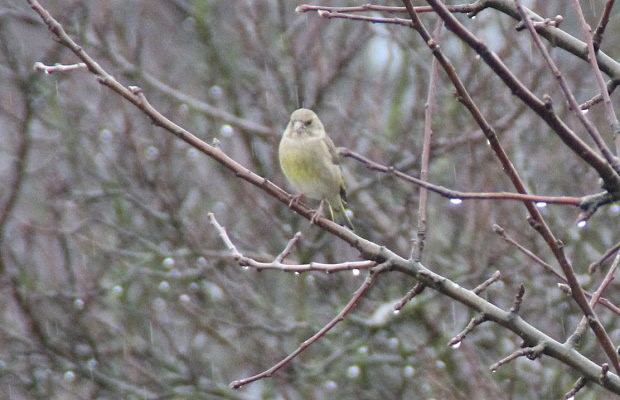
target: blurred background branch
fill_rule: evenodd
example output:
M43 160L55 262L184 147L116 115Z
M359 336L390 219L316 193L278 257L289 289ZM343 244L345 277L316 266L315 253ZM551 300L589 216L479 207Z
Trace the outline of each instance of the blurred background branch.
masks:
M515 192L477 120L473 118L444 72L439 72L434 88L435 109L425 118L433 56L424 40L405 26L321 18L314 14L295 14L298 3L283 0L255 1L87 2L64 0L45 5L70 35L134 99L194 133L197 139L243 166L249 179L272 196L238 179L225 167L203 156L193 145L164 134L120 98L77 69L46 74L32 70L36 61L48 66L75 64L76 57L54 40L24 1L0 5L0 121L2 128L0 210L0 344L0 394L13 398L361 398L558 398L569 392L581 373L547 357L533 361L518 356L491 375L488 368L521 346L519 338L492 322L475 326L457 348L445 345L479 313L419 285L412 268L381 275L348 316L287 367L268 379L231 392L226 383L274 365L332 319L362 284L364 273L311 271L300 274L244 269L235 265L206 216L213 211L243 254L259 263L271 263L297 231L302 233L286 259L295 265L360 263L354 235L323 218L314 226L288 208L287 194L274 186L287 187L276 160L277 143L292 110L302 106L316 110L337 145L415 178L421 170L425 123L433 130L426 181L464 194ZM614 344L620 339L614 308L619 301L613 273L618 240L613 168L584 133L543 59L532 48L532 37L514 28L519 15L513 1L485 0L449 7L449 12L499 59L522 85L563 123L586 153L572 152L485 63L479 47L471 49L453 31L432 34L529 193L576 200L601 191L601 176L610 195L577 227L578 208L540 203L533 205L557 240L553 251L540 236L540 223L525 217L521 200L452 202L429 192L423 258L433 272L472 289L500 270L502 276L484 290L484 302L508 311L522 282L525 289L518 315L557 342L568 338L583 317L583 310L556 285L560 278L538 265L542 262L561 272L563 262L574 270L574 286L606 298L608 308L596 307L596 316ZM612 38L618 35L613 2L598 0L583 5L583 20L573 8L543 1L528 1L532 21L571 92L610 149L615 146L608 120L619 70ZM357 234L397 255L410 255L418 223L419 188L343 158ZM577 351L599 365L606 361L598 340L586 329ZM597 52L598 67L606 76L610 101L599 103L601 84L585 60L590 42ZM387 3L365 11L370 18L410 18L402 3ZM439 18L426 3L414 2L422 25L437 26ZM602 386L589 384L578 396L595 399L610 395ZM540 262L492 231L497 223ZM313 7L364 7L347 0ZM599 28L595 38L584 37L584 22ZM418 276L433 288L435 274ZM294 210L307 217L313 211L301 205Z

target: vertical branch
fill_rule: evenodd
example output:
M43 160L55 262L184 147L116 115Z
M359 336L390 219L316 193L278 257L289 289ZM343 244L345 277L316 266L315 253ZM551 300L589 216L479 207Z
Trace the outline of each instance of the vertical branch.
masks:
M436 89L438 78L438 61L434 56L431 63L431 70L429 80L429 87L427 99L425 106L424 138L421 159L420 179L427 182L430 159L432 136L432 119L435 106ZM412 259L419 262L421 259L426 237L427 227L427 218L428 190L421 186L419 197L417 239L412 250ZM440 36L443 24L442 20L438 19L433 35L436 38Z

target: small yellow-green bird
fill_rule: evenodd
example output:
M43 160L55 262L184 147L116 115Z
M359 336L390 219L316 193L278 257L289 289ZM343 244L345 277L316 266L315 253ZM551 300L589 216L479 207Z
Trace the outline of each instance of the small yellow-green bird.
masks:
M354 228L345 208L346 200L345 184L334 144L327 134L322 123L314 111L302 108L292 113L287 127L279 144L279 159L282 171L287 178L301 193L299 197L305 195L313 199L322 201L319 210L321 210L324 201L328 204L331 219L336 222L345 225L353 231Z

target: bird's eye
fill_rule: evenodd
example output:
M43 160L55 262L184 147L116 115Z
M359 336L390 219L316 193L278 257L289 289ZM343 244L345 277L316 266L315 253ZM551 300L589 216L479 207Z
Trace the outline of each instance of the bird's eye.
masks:
M304 121L304 124L307 126L311 125L312 121L313 120L306 120L308 121Z

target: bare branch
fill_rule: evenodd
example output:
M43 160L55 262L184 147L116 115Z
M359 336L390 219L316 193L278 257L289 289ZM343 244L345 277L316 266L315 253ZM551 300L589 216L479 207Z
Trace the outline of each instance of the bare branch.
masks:
M390 166L386 166L376 162L360 154L348 149L341 148L339 152L342 156L352 158L362 163L369 169L387 174L392 175L407 182L412 183L449 199L460 200L494 200L517 201L576 206L580 208L584 201L591 197L585 196L581 198L565 196L557 196L534 195L523 193L499 192L484 192L480 193L464 192L447 188L427 182L423 180L402 172Z
M564 400L569 400L574 399L576 394L583 388L587 385L587 381L584 377L579 377L573 386L573 388L568 392L564 395Z
M308 264L300 265L285 264L281 261L301 236L299 232L290 240L284 250L277 256L273 262L260 262L254 259L244 256L237 248L229 237L224 227L219 224L212 212L208 214L210 222L216 229L220 237L232 254L232 257L243 267L250 267L259 271L264 270L277 270L298 273L313 271L319 271L329 273L343 271L369 270L375 267L377 263L373 261L354 261L335 264L328 264L313 262Z
M590 305L594 308L599 302L603 303L602 295L607 288L615 279L615 273L620 263L620 253L618 253L615 258L606 275L597 289L590 298ZM578 325L575 331L566 341L572 346L576 346L584 335L589 320L584 316Z
M65 65L57 63L52 66L45 65L41 62L35 62L34 69L37 71L43 72L47 74L51 74L57 72L65 72L82 69L86 69L86 63L80 63L69 65Z
M542 355L545 349L545 345L541 343L533 347L528 347L520 349L494 364L489 369L494 372L502 366L508 363L517 358L524 356L531 360L538 358Z
M231 382L230 387L237 389L249 383L272 376L275 373L282 368L311 345L316 342L330 330L347 316L358 303L365 293L371 288L378 278L381 273L387 271L386 264L380 264L368 275L363 283L354 293L352 297L347 304L334 318L308 339L300 344L300 346L293 352L270 368L260 373L250 377Z
M429 0L429 3L450 29L481 56L481 57L514 94L543 119L558 136L572 151L595 169L604 181L607 189L611 192L617 191L613 188L620 188L620 177L604 158L600 156L573 132L548 106L545 102L535 96L509 69L494 52L489 49L486 45L456 19L443 4L435 0Z
M525 11L522 7L519 0L515 0L516 7L522 17L523 22L528 28L534 42L537 46L550 67L561 86L565 96L574 112L578 117L603 155L616 172L620 172L620 165L606 145L593 124L585 116L578 108L579 107L575 99L558 69L540 40ZM585 302L585 295L574 277L574 272L567 262L561 264L566 276L574 298L583 311L586 319L589 320L593 330L608 357L614 366L616 372L620 372L620 362L611 339L598 319L591 305ZM577 294L574 290L578 290Z
M225 244L227 248L231 251L232 255L235 259L235 260L239 260L243 258L242 253L238 251L236 247L230 239L227 233L225 228L219 224L215 217L213 213L209 213L208 216L210 222L217 230L220 237Z
M558 342L528 323L518 315L505 311L447 278L433 272L421 263L406 259L385 247L365 239L323 218L317 218L316 226L342 239L361 252L361 256L371 261L364 261L371 271L364 284L355 293L353 297L339 315L310 339L318 340L324 333L346 316L372 284L380 272L389 271L399 272L419 280L420 287L429 287L463 304L521 337L525 343L544 343L543 352L573 368L586 379L595 382L616 393L620 393L620 377L605 370L601 380L601 368L589 359L566 345ZM66 34L60 25L34 0L29 0L29 4L38 12L59 41L76 55L96 77L101 84L111 89L133 104L157 124L215 160L238 177L250 183L284 204L289 204L291 196L224 153L221 149L206 144L164 117L150 104L140 87L125 87L112 77ZM490 139L492 148L499 154L503 151L492 128L486 121L473 102L467 103L469 95L463 86L459 94L460 101L465 101L475 119ZM533 223L541 232L563 268L571 272L572 268L563 253L561 243L555 239L541 219ZM606 179L607 188L614 187L614 178L598 162L604 159L594 157L586 149L578 154L601 169L598 173ZM272 375L313 342L305 341L297 350L271 369L249 379L257 380ZM458 78L453 68L442 54L436 42L430 40L428 44L434 54L439 54L438 59L451 78ZM293 205L293 209L309 219L314 215L313 211L301 205ZM244 262L252 263L256 260L245 260L229 238L227 246L234 255ZM571 293L582 307L580 288L571 280ZM409 2L407 10L417 28L421 26L412 6ZM353 263L327 264L330 272L334 266L344 269L352 268ZM513 198L525 202L527 207L535 208L533 197ZM283 260L293 245L295 236L280 254ZM432 2L434 10L446 21L450 21L443 11L439 12L437 2ZM552 122L549 126L562 128L561 122ZM486 48L477 48L484 60ZM267 263L277 268L288 270L285 266ZM514 184L519 187L520 179L515 175ZM549 104L543 102L542 107L549 112ZM450 29L461 33L458 28L450 24ZM310 268L313 264L306 264L297 267ZM527 195L524 190L518 189L519 195ZM242 385L250 381L242 380L235 383ZM510 160L506 157L503 161L510 167ZM220 236L228 237L221 229ZM419 28L422 36L426 30ZM556 29L549 26L540 29ZM573 200L566 204L576 205ZM545 115L554 121L554 116Z
M580 121L598 148L610 165L614 166L616 173L620 172L620 167L614 160L614 156L606 144L595 126L580 109L578 104L567 83L556 64L543 44L533 24L524 8L521 5L520 1L515 0L515 4L524 24L529 32L535 45L536 45L557 81L573 113ZM603 92L608 96L605 87ZM599 71L598 75L602 78Z
M525 293L525 288L523 283L521 283L519 287L518 291L513 302L513 306L511 307L510 312L513 313L518 314L523 300L523 297Z
M588 272L591 274L595 272L598 268L601 265L620 250L620 241L606 251L598 260L590 264L588 268Z
M597 171L611 192L616 188L620 188L620 177L612 167L586 144L549 108L547 104L539 99L517 79L496 54L488 49L486 45L464 26L448 11L443 3L436 0L428 0L429 3L450 29L481 56L485 61L513 92L517 96L544 120L572 150ZM573 297L583 312L591 322L591 326L608 357L612 362L616 371L620 371L620 364L610 339L588 302L586 297L576 277L573 269L563 249L563 245L555 237L536 209L530 205L527 209L533 217L535 223L535 227L545 240L557 259L567 279ZM409 0L404 0L409 4ZM412 13L412 18L416 17Z
M496 224L493 227L494 232L498 234L506 241L514 246L537 264L543 267L545 270L553 275L564 283L559 284L557 285L569 295L571 295L570 286L563 284L567 282L565 277L552 266L544 261L530 250L524 247L508 234L507 234L503 228ZM607 299L601 297L600 303L613 312L620 315L620 308L619 308ZM592 294L585 292L585 293L588 298L592 298ZM565 287L568 290L564 290Z
M471 319L467 326L458 334L454 337L448 342L448 346L455 348L459 347L466 335L470 333L477 326L489 320L487 318L483 313L481 313Z
M417 295L423 292L426 287L423 283L417 282L413 288L409 290L405 296L396 304L393 306L394 312L398 312Z
M481 293L494 283L501 279L501 275L500 271L496 271L492 276L479 285L473 289L472 290L474 293L479 295Z
M290 253L291 252L294 245L298 242L302 235L301 232L296 232L292 239L288 242L286 246L280 254L276 257L274 261L278 263L282 262Z
M595 30L592 39L594 50L597 51L599 50L603 37L606 28L610 18L611 11L614 5L615 0L607 0L605 7L603 12Z
M617 156L620 152L620 124L616 116L608 91L607 86L600 70L596 56L596 53L611 11L614 1L607 2L597 30L596 38L593 38L592 31L586 21L582 10L578 0L573 0L573 6L576 12L584 35L588 50L588 58L602 97L605 108L605 114L613 134L615 145L615 158L612 154L612 159L610 162L619 174L620 172L620 160ZM609 156L602 152L607 157Z
M312 5L303 4L294 9L298 13L302 13L312 11L322 11L340 13L367 12L371 11L391 13L406 13L407 9L404 7L367 4L360 6L347 7ZM448 6L451 12L460 13L477 13L485 7L480 1L473 4L453 5ZM414 9L419 13L427 13L434 12L432 8L428 6L419 6Z

